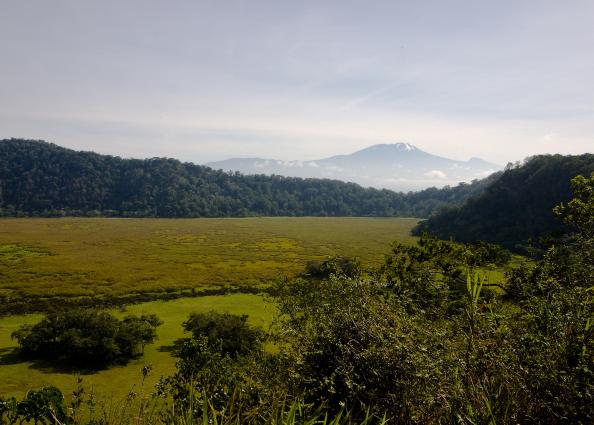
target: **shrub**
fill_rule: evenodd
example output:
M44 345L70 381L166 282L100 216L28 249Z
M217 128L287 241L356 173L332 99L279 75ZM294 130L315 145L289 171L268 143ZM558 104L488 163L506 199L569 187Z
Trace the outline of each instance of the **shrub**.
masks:
M38 423L56 423L65 422L66 416L66 408L62 392L57 388L52 386L48 386L37 390L32 390L28 392L25 398L16 405L16 411L22 421Z
M303 277L318 279L329 279L332 275L341 276L349 278L355 278L360 276L362 271L361 263L359 259L345 256L334 256L321 261L314 260L307 263Z
M214 311L210 311L205 313L193 313L183 324L184 330L192 333L194 339L206 338L210 347L220 352L223 356L228 355L234 358L240 355L246 354L260 347L262 332L260 329L252 327L247 324L248 315L236 315L225 313L219 313Z
M256 369L262 368L267 356L262 350L262 331L247 324L247 315L235 315L211 311L204 313L194 313L182 324L185 330L192 333L192 337L178 341L177 370L175 374L166 378L162 378L158 385L158 393L172 398L175 404L189 410L192 405L202 403L203 394L208 394L208 402L213 409L223 412L230 403L233 411L233 402L246 407L260 405L267 390L258 383Z
M316 282L301 280L279 283L277 299L283 320L280 324L281 354L287 361L287 380L289 391L296 397L303 397L306 403L324 404L332 415L346 408L356 421L366 416L370 407L379 419L386 412L405 423L415 421L410 405L414 401L418 410L426 409L432 402L429 396L437 390L433 385L439 375L437 364L444 347L440 333L425 326L427 322L420 317L414 317L408 314L386 288L371 282L334 277L328 281Z

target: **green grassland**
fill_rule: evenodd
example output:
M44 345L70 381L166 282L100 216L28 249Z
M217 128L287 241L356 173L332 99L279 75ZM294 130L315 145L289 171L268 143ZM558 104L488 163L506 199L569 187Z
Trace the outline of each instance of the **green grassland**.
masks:
M136 392L141 381L141 367L151 364L153 369L145 384L149 391L153 391L154 385L160 376L170 375L174 370L175 361L169 350L176 339L184 337L182 322L187 319L191 312L214 310L236 314L249 314L249 323L266 328L271 324L275 309L273 304L268 303L260 296L249 294L231 294L229 295L185 298L169 301L156 301L129 306L126 311L112 310L116 315L151 313L157 314L164 322L158 329L158 338L156 342L146 347L143 356L123 366L117 366L91 374L81 375L86 389L93 390L99 400L107 401L112 397L116 400L121 400L132 390ZM22 324L38 322L42 316L37 314L22 316L8 316L0 319L0 395L9 395L22 396L29 389L38 388L44 385L56 385L66 393L70 393L75 388L76 378L73 370L57 369L43 362L20 361L15 355L16 342L10 339L10 334Z
M365 218L256 218L234 219L94 219L65 218L61 219L0 219L0 297L6 302L23 297L51 297L58 304L63 297L98 296L114 296L135 293L157 293L193 289L199 291L206 288L252 286L281 275L293 275L302 271L307 261L333 255L357 256L368 266L378 263L389 250L390 243L396 240L407 243L416 240L408 234L417 219ZM113 310L117 315L147 313L155 313L165 322L158 330L158 341L146 347L144 356L125 365L83 376L86 389L92 388L99 398L122 399L141 378L140 369L150 363L154 369L145 384L151 389L159 377L173 372L175 361L168 350L175 340L184 336L181 325L191 312L213 309L238 314L249 314L251 324L267 327L273 320L274 306L265 302L262 296L236 293L227 295L181 298L170 301L155 301L126 306L125 311ZM67 392L73 391L76 380L72 370L59 370L42 362L23 362L14 356L15 342L9 336L20 325L39 321L41 314L8 316L0 319L0 394L21 396L29 389L52 383Z
M48 297L115 296L133 293L159 293L183 290L248 286L284 275L293 275L301 271L308 260L334 255L358 256L367 264L377 263L388 250L391 241L411 242L410 229L417 223L417 219L387 218L252 218L230 219L135 219L65 218L61 219L0 219L0 297Z

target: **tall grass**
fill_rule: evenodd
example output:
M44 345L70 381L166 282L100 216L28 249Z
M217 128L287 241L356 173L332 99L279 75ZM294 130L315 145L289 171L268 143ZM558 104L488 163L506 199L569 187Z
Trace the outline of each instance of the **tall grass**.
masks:
M379 418L372 416L369 412L363 417L355 418L349 411L343 410L332 416L327 413L323 406L313 406L301 400L294 400L290 402L281 402L273 406L264 406L260 409L249 410L244 407L237 397L232 397L226 408L222 410L215 409L207 394L190 394L186 404L179 404L154 395L150 396L145 391L143 374L143 381L140 386L138 395L132 391L123 399L103 404L96 404L91 393L85 396L85 391L81 384L68 405L64 400L45 399L37 394L28 394L23 401L17 402L14 398L6 400L0 399L0 424L21 424L26 423L64 425L214 425L260 424L283 425L344 425L357 424L366 425L377 424L381 425L389 423L388 417ZM40 389L40 393L44 392L48 387ZM27 403L27 411L22 407ZM34 398L35 405L30 404Z

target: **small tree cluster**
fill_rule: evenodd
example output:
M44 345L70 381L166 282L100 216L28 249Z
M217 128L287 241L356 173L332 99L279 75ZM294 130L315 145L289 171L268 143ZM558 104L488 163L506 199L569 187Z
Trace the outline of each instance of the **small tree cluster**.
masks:
M192 313L188 319L183 323L183 327L186 332L191 332L194 339L199 339L205 337L208 345L216 351L220 352L223 356L228 355L234 358L240 355L247 354L260 346L262 333L261 329L249 326L247 323L248 315L235 315L227 313L221 313L214 311L210 311L205 313Z
M158 387L159 394L173 397L174 403L187 409L194 403L201 404L204 393L208 395L208 401L215 410L225 410L229 403L234 403L251 405L261 399L266 389L257 387L253 381L247 385L248 376L261 375L255 371L262 367L268 355L262 351L262 329L250 326L247 322L248 316L209 311L204 313L192 313L183 324L184 331L192 333L192 337L184 339L179 343L177 370L174 375L160 380Z
M307 263L303 276L307 278L316 279L329 279L332 275L350 278L355 278L360 276L362 272L362 266L359 259L345 256L337 256L327 258L324 260L312 260Z
M156 315L128 316L121 320L108 313L94 310L77 309L63 312L49 314L40 322L34 325L24 325L11 335L18 342L20 354L26 358L41 359L46 359L63 362L68 365L90 369L102 368L115 363L121 363L141 355L146 344L152 343L156 338L156 328L162 323Z

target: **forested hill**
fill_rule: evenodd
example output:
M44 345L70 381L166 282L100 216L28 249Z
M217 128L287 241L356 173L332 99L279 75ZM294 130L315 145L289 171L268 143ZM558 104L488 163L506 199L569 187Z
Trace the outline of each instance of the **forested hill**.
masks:
M563 230L561 221L555 217L552 211L554 206L571 198L570 180L577 175L590 176L594 171L594 154L586 154L577 156L545 155L532 157L521 165L509 168L489 185L479 194L468 199L463 205L446 209L423 222L415 229L415 233L419 234L425 231L443 238L451 238L463 242L482 240L503 245L511 249L520 250L530 242L536 243L540 238Z
M125 159L88 152L78 152L41 141L12 139L0 141L0 216L58 216L67 215L139 217L213 217L236 216L427 216L442 206L460 202L485 188L486 180L438 190L432 189L412 194L364 188L356 184L324 179L308 179L274 176L233 174L171 159L159 158L141 160Z

